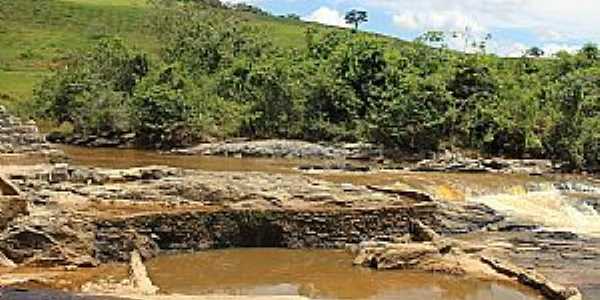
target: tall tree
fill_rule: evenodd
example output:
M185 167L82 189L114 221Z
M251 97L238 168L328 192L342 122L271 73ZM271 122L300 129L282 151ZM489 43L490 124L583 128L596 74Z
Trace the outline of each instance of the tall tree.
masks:
M587 59L593 60L597 60L600 56L600 51L597 45L598 44L590 43L586 43L579 52L580 53L584 55Z
M540 57L544 56L545 53L544 50L539 47L535 46L525 50L524 56L527 57Z
M361 23L365 23L368 22L368 15L366 11L361 11L354 9L352 9L352 10L346 13L345 18L346 23L349 24L354 25L354 30L356 31Z

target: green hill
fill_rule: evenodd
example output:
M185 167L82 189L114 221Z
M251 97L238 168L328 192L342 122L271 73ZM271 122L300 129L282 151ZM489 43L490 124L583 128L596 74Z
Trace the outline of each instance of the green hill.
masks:
M284 138L324 141L373 142L401 152L426 152L461 149L484 155L550 158L568 162L568 167L600 171L600 49L590 43L574 54L563 52L552 59L536 58L505 59L485 53L485 44L474 54L464 54L443 48L446 36L431 32L420 43L409 43L385 36L334 28L283 17L275 17L248 7L226 8L211 0L211 5L174 1L155 6L140 0L22 0L16 1L0 0L0 100L18 112L61 127L63 133L87 136L117 137L134 133L140 147L169 148L190 144L204 138L225 138L235 136L254 138Z
M70 53L89 48L102 38L109 36L120 36L130 45L154 54L158 52L159 46L155 37L147 29L150 7L146 0L47 0L43 1L33 0L0 0L0 101L11 101L31 98L32 88L54 67L59 66ZM247 20L249 23L259 26L269 33L274 42L283 47L303 47L304 33L307 27L324 27L319 25L306 23L289 19L255 15L250 13L229 11Z

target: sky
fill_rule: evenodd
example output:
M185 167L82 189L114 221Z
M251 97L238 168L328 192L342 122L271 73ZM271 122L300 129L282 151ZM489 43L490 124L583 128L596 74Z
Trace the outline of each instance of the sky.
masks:
M385 34L408 40L412 40L424 32L433 30L448 32L467 32L471 40L480 39L490 33L493 39L488 43L488 51L504 56L521 56L526 49L535 46L542 48L549 56L561 50L575 51L586 43L600 43L600 0L411 0L227 0L223 2L236 3L242 2L257 6L276 15L297 14L307 21L312 21L337 26L348 26L344 21L344 13L351 9L366 10L369 14L369 22L361 26L363 30ZM467 50L463 39L449 39L449 46L459 50Z

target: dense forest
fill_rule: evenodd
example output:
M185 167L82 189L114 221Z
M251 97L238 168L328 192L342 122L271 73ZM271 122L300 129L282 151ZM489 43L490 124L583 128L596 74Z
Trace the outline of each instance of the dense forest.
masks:
M269 32L230 12L232 8L208 10L208 6L222 6L218 1L184 2L155 1L148 29L160 45L159 55L150 55L117 37L102 38L93 48L70 57L65 64L36 88L31 102L25 104L29 113L38 118L51 118L64 131L92 134L107 132L136 132L141 146L160 148L175 147L210 138L223 138L241 136L253 138L285 138L315 141L360 141L376 143L401 151L418 152L463 149L487 155L501 155L511 157L544 157L566 162L573 169L599 170L600 165L600 49L589 43L574 55L563 51L548 59L531 55L516 59L503 58L485 53L485 40L480 42L481 52L467 54L447 49L443 33L426 33L414 43L403 43L358 31L309 26L296 47L285 47L273 42ZM266 13L251 7L242 6L234 8L260 14Z

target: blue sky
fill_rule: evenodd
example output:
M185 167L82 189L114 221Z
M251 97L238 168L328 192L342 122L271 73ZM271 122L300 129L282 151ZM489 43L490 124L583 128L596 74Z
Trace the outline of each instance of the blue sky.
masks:
M485 36L488 32L494 37L489 44L489 50L503 56L520 56L524 50L532 46L542 47L550 55L560 50L574 51L586 43L600 41L600 0L430 0L253 0L227 0L224 2L243 2L254 5L277 15L294 13L300 15L303 19L338 26L345 26L343 19L344 12L354 8L363 9L369 12L370 21L363 26L364 30L382 33L410 40L422 33L431 30L440 30L448 32L463 31L468 27L470 36L474 39ZM464 41L456 39L450 41L450 46L464 51Z

